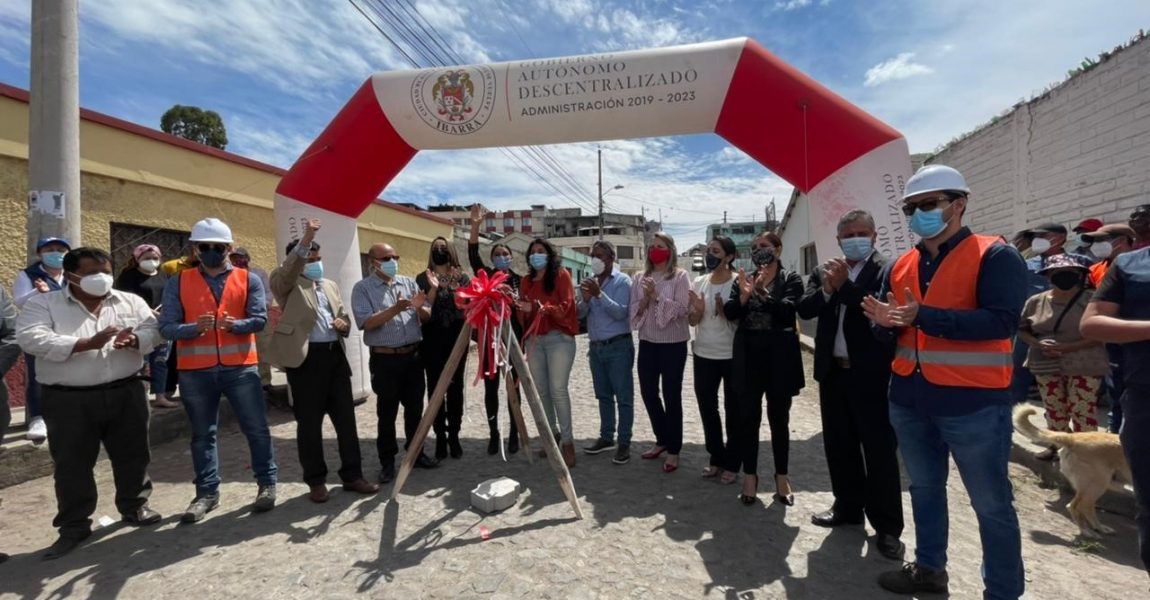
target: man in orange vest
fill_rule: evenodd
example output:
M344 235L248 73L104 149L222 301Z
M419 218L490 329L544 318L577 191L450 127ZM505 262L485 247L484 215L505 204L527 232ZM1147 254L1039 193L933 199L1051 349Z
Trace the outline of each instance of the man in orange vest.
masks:
M196 496L180 519L187 524L199 521L219 504L219 484L217 440L218 416L221 396L227 396L240 428L247 438L258 489L254 510L262 513L275 506L277 468L274 458L259 373L255 334L264 328L267 320L264 288L259 278L244 269L236 268L226 260L233 243L231 229L219 219L207 218L194 224L190 237L199 265L170 279L164 291L160 328L164 338L179 341L176 350L182 400L192 428L191 452L195 474Z
M983 551L983 575L986 598L1018 599L1024 591L1020 531L1007 470L1012 434L1011 413L1012 342L1026 297L1021 283L1028 273L1019 252L997 237L975 235L961 223L971 192L959 171L942 165L927 165L907 181L902 207L920 243L897 259L887 271L879 298L864 298L864 310L880 339L894 340L895 349L889 393L891 421L909 477L916 537L915 561L900 570L881 574L878 584L895 593L912 594L947 591L946 555L948 530L947 495L948 458L953 456L977 516Z

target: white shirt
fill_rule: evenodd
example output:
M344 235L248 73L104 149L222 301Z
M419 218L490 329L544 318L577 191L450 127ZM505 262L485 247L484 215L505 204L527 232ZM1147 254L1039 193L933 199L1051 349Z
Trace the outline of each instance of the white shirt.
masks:
M17 342L24 351L36 357L36 378L39 383L48 385L89 386L104 384L132 376L143 367L145 356L161 341L156 318L144 300L135 294L113 290L102 302L95 313L90 312L65 288L60 291L38 294L29 298L17 318L16 327ZM124 328L131 327L138 340L138 348L113 349L111 339L102 349L73 353L73 348L80 339L92 336L111 325Z
M712 284L710 280L711 274L705 274L695 278L691 288L704 299L705 306L701 320L695 327L695 338L693 344L693 353L702 358L714 360L726 360L733 358L733 342L737 325L726 318L722 311L722 306L729 297L735 276L721 284ZM720 295L717 303L715 294Z
M838 325L833 350L833 356L839 358L849 358L848 347L845 339L843 327L846 307L840 305L838 311ZM862 260L852 266L848 266L848 277L851 282L855 281L862 270L870 260L874 250ZM824 300L828 300L832 297L823 290Z

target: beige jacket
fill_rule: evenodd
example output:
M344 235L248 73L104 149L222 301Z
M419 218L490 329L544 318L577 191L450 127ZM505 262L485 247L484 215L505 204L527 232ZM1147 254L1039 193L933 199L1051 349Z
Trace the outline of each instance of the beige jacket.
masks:
M290 252L282 265L270 274L271 292L282 309L282 317L273 331L266 353L266 360L279 368L294 368L300 366L307 356L309 336L316 323L318 301L314 281L301 276L306 260L294 252ZM325 278L319 282L332 308L334 317L351 323L343 303L339 289L333 281Z

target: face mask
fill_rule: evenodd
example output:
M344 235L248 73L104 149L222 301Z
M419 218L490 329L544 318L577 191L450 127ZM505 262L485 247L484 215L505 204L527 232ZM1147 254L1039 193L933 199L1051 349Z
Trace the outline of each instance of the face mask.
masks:
M761 248L753 250L751 258L753 263L758 267L761 267L769 265L775 261L776 257L775 252L773 248Z
M1111 242L1107 241L1094 242L1090 247L1091 254L1097 258L1102 259L1109 258L1113 251L1113 246Z
M139 261L139 266L142 271L148 274L154 274L158 269L160 262L159 260L151 259Z
M1074 288L1081 284L1082 280L1082 274L1072 271L1061 271L1053 274L1050 278L1052 285L1061 290L1069 290Z
M394 278L398 271L398 260L392 259L393 260L382 261L379 263L378 270L383 274L389 278Z
M548 255L545 253L536 253L530 255L529 262L534 269L539 270L545 268L548 262Z
M704 258L706 268L708 271L712 271L719 267L722 262L722 258L709 254L707 254Z
M443 249L434 249L432 252L432 262L436 265L444 265L448 264L450 257L449 253Z
M318 281L322 279L324 274L324 270L322 261L308 263L304 266L303 275L307 278L313 281Z
M1051 242L1044 238L1035 238L1031 244L1031 250L1038 254L1046 253L1051 247Z
M208 268L217 268L223 265L224 261L224 255L222 252L215 250L209 250L207 251L200 251L198 255L201 263ZM243 268L242 266L237 264L236 266Z
M666 248L653 247L648 250L648 255L652 263L656 265L662 264L668 261L670 257L670 250Z
M840 245L846 258L853 261L860 261L866 258L871 252L873 248L873 243L870 238L860 237L853 237L840 240Z
M232 262L233 266L240 268L248 268L250 261L248 257L237 256ZM206 265L210 267L212 265Z
M79 284L82 291L92 296L99 297L104 297L111 291L113 283L113 279L111 275L104 273L95 273L81 278Z
M916 210L911 218L910 229L917 235L924 239L931 239L936 237L942 233L947 227L947 221L943 219L944 208L937 208L929 211Z
M507 255L494 256L492 260L494 267L499 270L507 270L510 268L512 261L511 257Z
M65 252L56 252L52 251L50 252L45 252L40 255L43 265L50 268L57 269L62 268Z
M606 268L606 264L602 260L598 258L592 258L591 266L593 274L597 276L602 274Z

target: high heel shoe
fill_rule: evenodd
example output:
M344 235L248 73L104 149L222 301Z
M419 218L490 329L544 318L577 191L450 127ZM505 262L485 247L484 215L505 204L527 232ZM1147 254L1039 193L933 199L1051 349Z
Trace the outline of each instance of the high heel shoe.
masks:
M641 458L648 460L656 459L666 452L666 448L659 446L654 446L641 454Z
M741 492L738 497L741 503L748 506L754 504L757 499L757 494L747 495ZM744 483L753 478L755 491L757 491L758 477L757 475L752 475L748 474L744 476Z
M773 495L773 498L777 501L787 506L794 506L794 493L783 495L776 491ZM777 490L778 486L778 483L780 475L774 475Z

